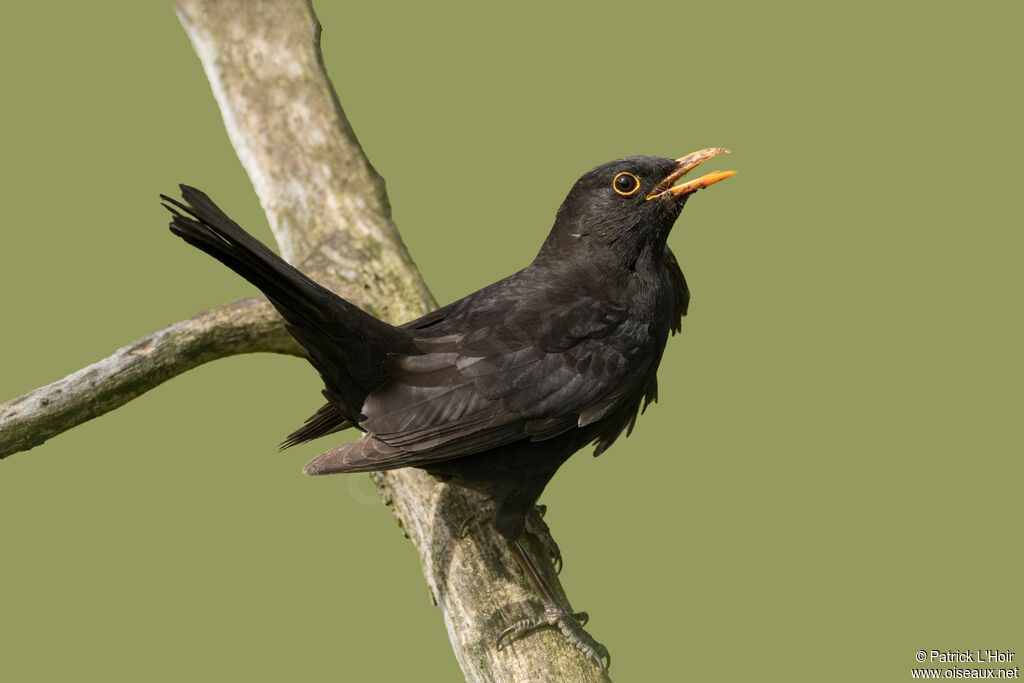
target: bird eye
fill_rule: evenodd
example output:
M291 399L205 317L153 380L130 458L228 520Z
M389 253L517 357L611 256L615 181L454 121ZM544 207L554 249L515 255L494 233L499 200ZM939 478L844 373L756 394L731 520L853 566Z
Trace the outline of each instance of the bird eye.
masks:
M622 172L615 176L613 183L613 189L619 194L625 196L629 196L635 193L640 188L640 181L636 176L628 172Z

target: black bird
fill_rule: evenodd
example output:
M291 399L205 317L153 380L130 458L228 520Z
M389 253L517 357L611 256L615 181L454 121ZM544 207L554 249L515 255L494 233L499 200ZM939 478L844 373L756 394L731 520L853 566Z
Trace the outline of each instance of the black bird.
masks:
M719 171L674 187L683 175L707 159L729 150L711 147L675 160L649 156L628 157L598 166L578 179L556 214L555 224L533 262L518 272L419 319L398 327L382 322L309 279L239 227L199 190L181 185L184 204L161 195L172 215L171 232L217 259L260 289L277 309L323 379L327 403L282 444L288 447L353 426L365 433L360 439L324 453L305 466L306 474L377 471L410 466L422 468L442 480L483 493L492 524L537 589L545 607L541 617L519 621L499 636L498 643L544 625L556 626L604 671L607 650L582 629L583 613L573 614L557 600L520 542L528 525L539 528L536 501L558 467L583 446L596 443L595 456L606 450L624 430L630 432L640 411L657 398L656 372L669 335L679 331L690 299L684 276L665 240L690 194L734 174ZM554 557L558 548L545 538Z

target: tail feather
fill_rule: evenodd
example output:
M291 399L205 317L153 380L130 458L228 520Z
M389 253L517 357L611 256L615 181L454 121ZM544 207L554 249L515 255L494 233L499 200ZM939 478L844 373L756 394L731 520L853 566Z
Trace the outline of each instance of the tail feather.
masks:
M340 415L331 403L326 403L315 414L306 419L305 423L286 437L280 445L281 450L330 434L338 432L353 426L350 422Z
M164 205L173 215L169 230L185 241L215 258L261 290L284 318L291 333L308 351L312 362L323 378L332 403L344 420L357 421L364 397L385 381L385 361L388 353L412 344L408 333L375 318L307 277L249 234L223 212L207 195L192 187L180 185L184 203L163 195Z
M263 291L279 310L288 322L303 328L313 326L323 333L330 334L330 314L340 312L354 318L365 317L379 325L383 324L313 281L283 260L263 244L247 233L217 207L207 195L192 187L181 185L181 191L187 205L161 194L164 204L174 215L170 227L172 233L217 259Z

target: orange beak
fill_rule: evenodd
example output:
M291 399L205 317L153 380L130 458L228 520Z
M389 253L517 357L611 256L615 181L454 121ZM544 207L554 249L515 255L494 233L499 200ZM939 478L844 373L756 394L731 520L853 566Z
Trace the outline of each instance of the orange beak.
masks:
M734 175L737 171L719 171L710 173L673 188L674 183L691 170L706 160L723 153L731 153L728 149L718 147L704 149L676 159L677 168L654 187L645 199L650 200L660 197L666 200L678 200L695 192Z

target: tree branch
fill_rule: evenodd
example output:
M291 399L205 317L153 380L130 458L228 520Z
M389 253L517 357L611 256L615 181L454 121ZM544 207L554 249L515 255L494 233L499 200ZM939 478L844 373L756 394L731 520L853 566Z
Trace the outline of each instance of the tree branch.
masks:
M285 330L280 317L265 299L261 297L243 300L202 312L191 318L144 337L118 350L112 355L50 384L31 391L0 406L0 458L32 448L69 429L113 410L179 374L211 360L248 352L265 351L302 356L304 352Z
M416 317L437 306L394 227L383 183L363 153L324 71L319 45L319 25L308 2L296 0L254 3L250 0L176 0L176 10L200 58L223 115L231 141L253 183L284 257L324 284L381 318L397 324ZM541 609L525 578L488 526L471 524L467 538L458 536L460 525L480 503L461 488L442 485L420 470L408 468L373 475L378 491L416 547L430 591L442 612L453 648L468 681L579 680L600 680L597 668L559 634L547 630L527 636L498 653L495 635L506 625ZM218 357L255 350L300 353L265 300L246 300L207 312L124 347L109 358L0 407L4 454L27 449L66 429L121 405L177 373ZM557 594L562 590L548 561L539 563Z
M296 0L254 3L237 1L178 0L175 9L201 61L223 117L230 140L257 193L284 258L382 319L400 323L420 316L437 306L393 224L383 181L369 163L345 115L324 68L320 48L320 26L308 2Z

